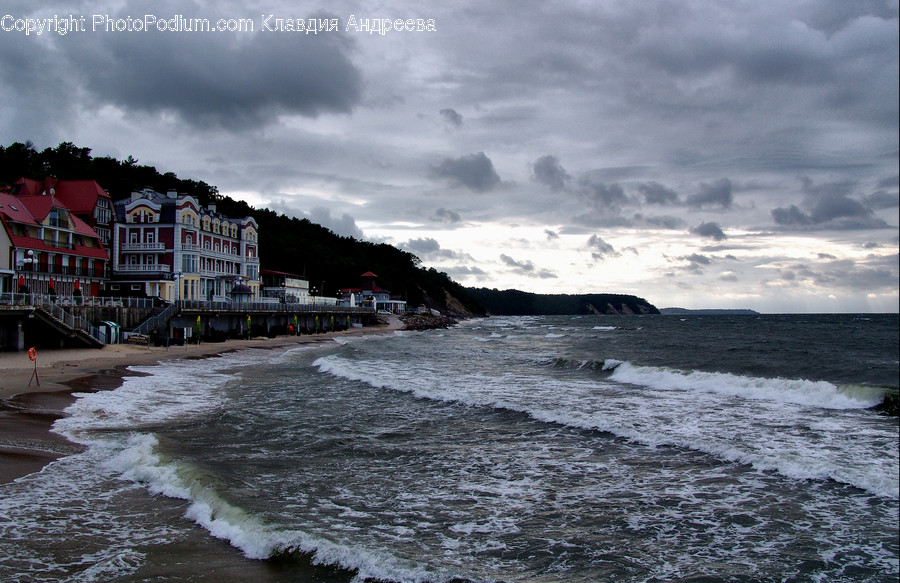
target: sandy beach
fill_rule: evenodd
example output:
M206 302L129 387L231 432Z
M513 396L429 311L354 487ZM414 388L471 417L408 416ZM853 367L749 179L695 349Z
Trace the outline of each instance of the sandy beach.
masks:
M127 367L135 365L151 365L167 359L210 357L230 351L247 348L285 349L295 345L331 341L336 337L390 332L404 327L398 318L390 317L387 324L307 336L286 336L169 347L138 346L125 344L105 346L101 349L40 350L35 361L30 360L27 352L0 353L0 463L0 484L7 483L25 475L38 471L51 461L80 451L81 447L50 431L54 421L64 415L63 410L75 400L74 393L113 389L120 386Z

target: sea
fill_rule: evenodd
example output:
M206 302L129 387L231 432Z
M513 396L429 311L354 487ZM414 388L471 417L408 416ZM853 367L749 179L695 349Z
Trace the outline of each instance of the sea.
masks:
M42 471L0 486L0 581L93 581L566 582L611 581L897 581L900 574L898 495L898 418L872 409L898 388L898 314L834 315L750 315L494 317L466 320L450 329L333 337L325 342L274 349L248 348L205 359L176 359L153 366L134 366L118 389L83 393L53 428L85 449L47 465Z

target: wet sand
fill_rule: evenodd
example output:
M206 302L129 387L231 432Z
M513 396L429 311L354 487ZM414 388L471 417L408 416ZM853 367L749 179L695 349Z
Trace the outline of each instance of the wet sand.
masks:
M308 336L263 338L171 347L167 348L129 345L108 345L100 349L40 350L35 361L30 360L27 352L0 352L0 485L40 470L51 461L80 451L80 446L51 431L52 423L64 415L64 410L77 398L72 394L113 389L120 386L127 367L135 365L152 365L168 359L209 357L244 348L285 349L295 345L329 341L340 336L384 333L403 328L398 318L389 318L387 324Z

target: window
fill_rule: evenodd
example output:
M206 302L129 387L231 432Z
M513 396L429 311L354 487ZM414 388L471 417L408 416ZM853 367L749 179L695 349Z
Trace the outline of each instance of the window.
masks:
M108 224L111 220L111 210L107 208L100 208L105 205L100 204L105 202L104 200L100 200L97 207L95 207L95 211L94 215L98 223L103 224Z

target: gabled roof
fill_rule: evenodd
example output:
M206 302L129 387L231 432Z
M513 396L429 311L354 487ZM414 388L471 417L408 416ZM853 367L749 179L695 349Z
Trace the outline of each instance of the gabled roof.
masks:
M54 196L74 213L81 214L92 214L97 203L100 198L111 199L108 194L95 180L68 180L59 182L56 187Z
M13 194L20 196L33 196L42 194L42 192L46 191L45 181L41 181L25 178L23 177L13 183L10 192Z
M260 269L260 275L281 275L297 279L307 280L309 279L305 276L292 273L266 269Z
M18 196L55 196L67 208L73 213L82 214L91 214L99 198L111 199L108 193L94 180L59 180L52 177L48 177L42 180L36 180L22 177L13 184L11 192Z
M6 216L10 220L22 223L36 224L35 220L25 205L19 201L17 197L4 193L0 193L0 213Z
M69 210L66 206L54 196L14 196L0 193L0 202L3 206L0 210L14 221L36 225L42 224L53 207L61 208ZM77 234L85 237L97 239L98 235L95 230L70 211L68 219L71 221L71 230Z
M46 218L53 206L64 206L57 202L54 203L53 197L49 196L24 196L20 194L17 198L21 204L25 206L37 223L42 223Z

